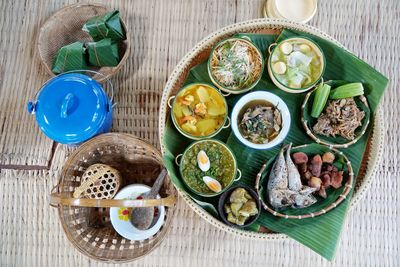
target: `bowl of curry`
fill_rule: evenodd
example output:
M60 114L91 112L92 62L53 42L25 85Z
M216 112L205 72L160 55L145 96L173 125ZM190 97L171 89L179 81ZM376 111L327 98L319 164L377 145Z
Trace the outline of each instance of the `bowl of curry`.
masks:
M211 197L219 195L228 189L234 181L238 181L241 177L241 172L237 167L237 163L234 153L225 144L217 140L211 139L205 139L193 143L181 154L176 157L176 161L179 166L180 173L183 181L186 186L191 192L204 197Z
M228 118L228 106L224 97L219 90L211 85L204 83L193 83L185 86L178 92L176 96L172 96L169 101L171 110L171 115L173 123L176 128L181 134L190 139L197 140L210 138L218 134L221 130L230 126L230 121Z

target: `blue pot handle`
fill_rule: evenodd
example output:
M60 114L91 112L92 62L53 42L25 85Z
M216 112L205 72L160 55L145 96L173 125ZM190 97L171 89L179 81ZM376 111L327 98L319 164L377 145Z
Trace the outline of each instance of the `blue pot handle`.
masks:
M75 102L75 98L74 94L70 93L66 95L61 105L60 113L60 117L63 118L64 118L68 117L68 112L74 103Z

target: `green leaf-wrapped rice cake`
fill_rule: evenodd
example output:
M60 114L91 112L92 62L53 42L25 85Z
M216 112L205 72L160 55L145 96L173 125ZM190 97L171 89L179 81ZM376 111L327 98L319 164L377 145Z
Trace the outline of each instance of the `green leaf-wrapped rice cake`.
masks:
M90 34L94 41L98 41L102 39L109 38L117 41L126 39L125 33L121 24L119 16L119 11L115 10L104 15L94 17L87 21L83 26L82 30Z
M87 49L89 57L89 61L90 65L97 66L117 66L119 62L118 48L118 44L110 39L108 38L95 42L91 42L87 43Z
M87 64L85 60L85 50L83 42L76 42L71 44L70 44L63 47L59 50L54 60L53 65L52 71L57 74L62 73L67 71L76 70L87 69Z

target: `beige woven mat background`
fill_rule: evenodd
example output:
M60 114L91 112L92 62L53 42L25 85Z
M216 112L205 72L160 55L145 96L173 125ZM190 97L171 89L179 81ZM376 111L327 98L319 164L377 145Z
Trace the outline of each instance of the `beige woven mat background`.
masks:
M319 0L317 15L310 23L333 36L357 55L368 62L389 77L391 82L383 101L387 128L383 162L368 194L350 213L344 228L335 260L331 264L303 246L291 240L268 242L237 238L210 226L181 202L170 234L159 248L150 255L127 266L354 266L400 266L400 234L398 228L400 221L399 121L400 113L399 105L400 33L400 2L396 0L351 0ZM76 1L11 1L1 0L0 5L0 231L0 266L98 266L102 265L79 254L67 240L62 231L56 212L48 206L49 189L54 185L68 150L62 146L56 146L39 132L33 118L25 110L27 100L32 98L43 82L48 78L39 64L35 43L39 27L49 15L63 6ZM115 78L114 83L118 90L113 130L134 134L149 141L158 146L157 127L158 107L163 87L176 63L198 41L211 32L232 23L259 17L263 0L201 0L132 0L120 1L103 1L111 7L120 9L131 30L132 54L127 64Z

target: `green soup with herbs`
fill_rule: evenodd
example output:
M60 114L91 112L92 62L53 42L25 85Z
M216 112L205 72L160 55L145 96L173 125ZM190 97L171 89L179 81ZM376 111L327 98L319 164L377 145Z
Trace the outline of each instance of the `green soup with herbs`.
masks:
M231 152L223 145L218 142L210 141L200 141L192 146L184 153L181 164L181 171L182 177L187 186L193 191L200 194L207 195L215 194L205 183L203 180L204 176L212 177L220 183L223 190L232 183L236 171L235 160ZM208 170L203 172L199 166L198 157L199 151L204 151L207 155L209 160L210 166Z

